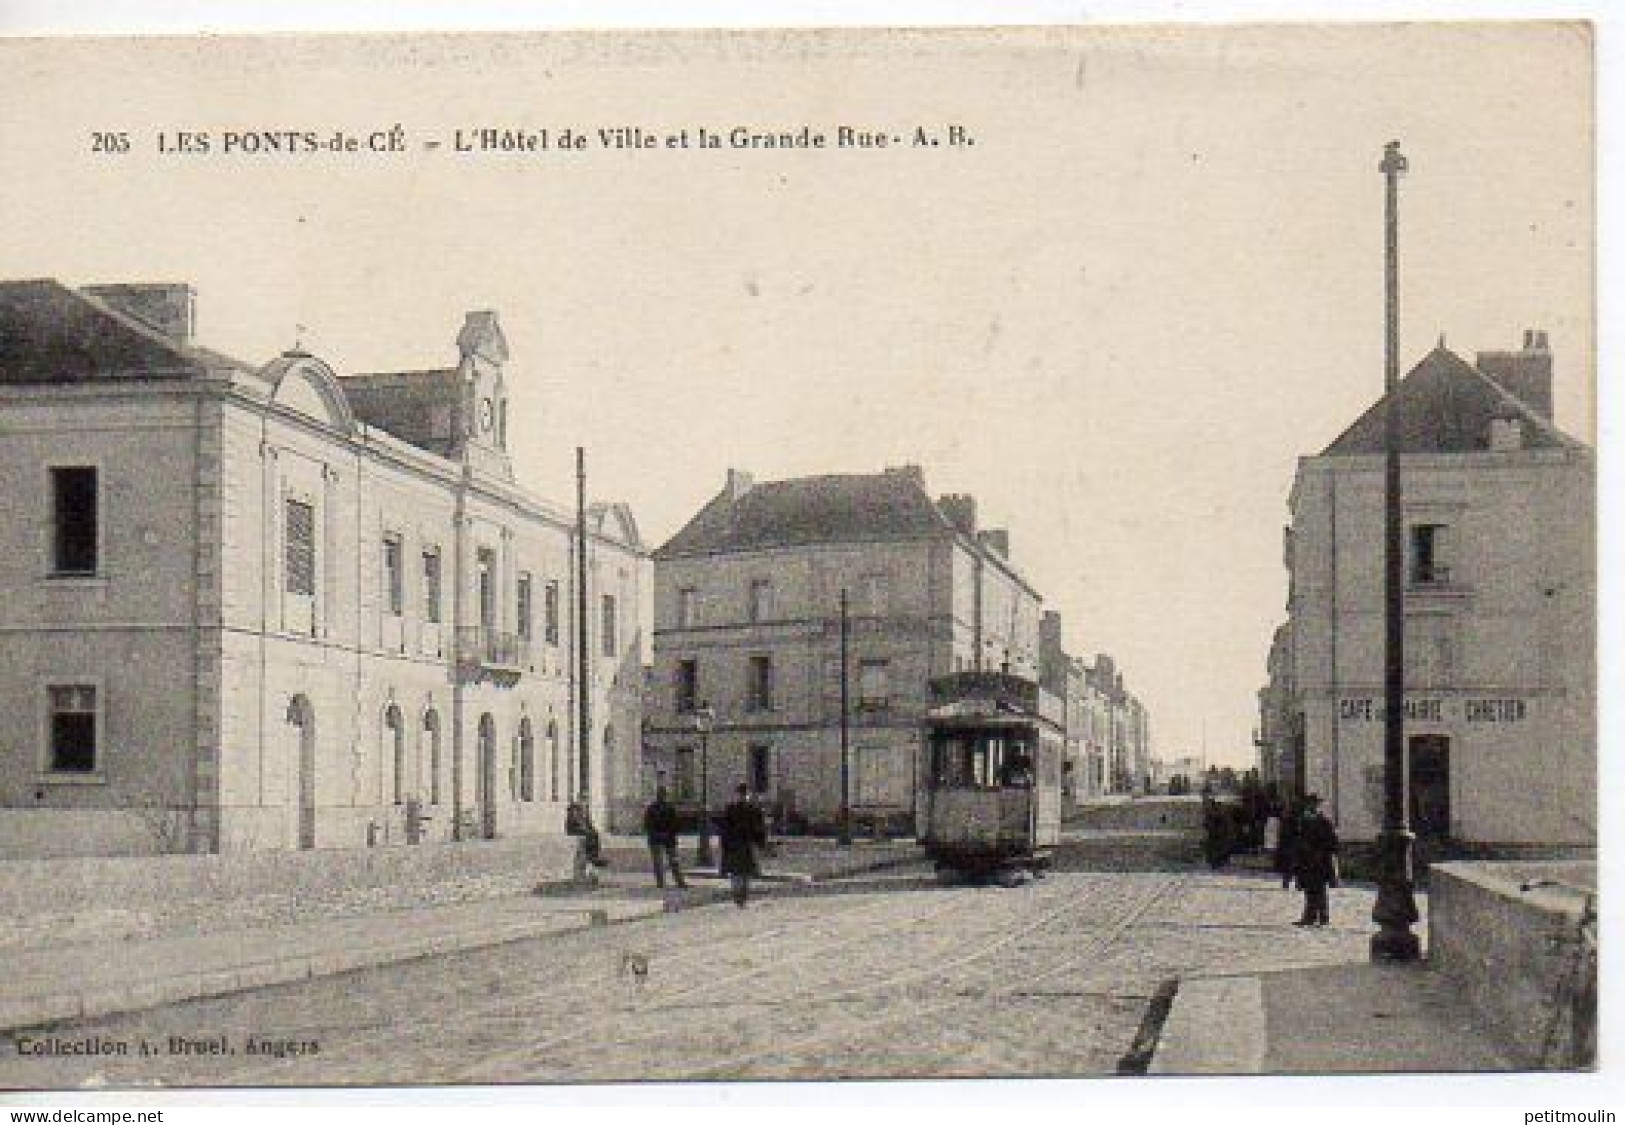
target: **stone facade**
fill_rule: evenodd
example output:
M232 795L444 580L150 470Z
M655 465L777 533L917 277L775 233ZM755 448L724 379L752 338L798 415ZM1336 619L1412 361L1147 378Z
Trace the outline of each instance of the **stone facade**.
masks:
M1149 793L1155 781L1149 714L1143 703L1124 688L1122 676L1110 655L1098 654L1093 666L1065 652L1061 619L1058 613L1045 612L1041 624L1041 685L1063 702L1066 753L1063 785L1068 798L1076 800L1116 793Z
M1040 599L1007 559L1008 535L976 532L973 506L965 496L932 503L917 467L873 474L756 484L743 473L732 472L723 491L674 539L654 553L655 663L647 707L646 780L663 775L681 803L698 802L702 781L712 807L724 802L736 784L749 783L785 821L830 827L840 810L841 596L846 590L848 609L849 786L852 806L862 816L899 820L913 813L921 729L930 678L969 668L1000 668L1037 678ZM708 709L713 719L704 735L698 717Z
M194 345L188 318L142 319L155 302L127 299L122 286L98 287L95 298L47 281L0 285L0 318L19 346L0 357L0 467L21 486L0 559L0 690L11 714L29 717L0 734L0 856L335 847L561 832L564 804L579 788L574 660L574 513L533 497L515 484L508 458L505 344L493 313L469 314L452 368L350 380L298 350L256 369ZM623 819L637 803L642 644L637 622L648 562L624 505L596 505L589 511L590 795L600 821Z
M1284 623L1275 630L1266 664L1267 682L1258 694L1259 724L1255 740L1260 780L1267 785L1274 785L1283 793L1301 797L1303 793L1303 733L1296 702L1297 697L1293 680L1292 633L1290 623Z
M1551 362L1543 334L1530 333L1514 365L1518 379L1504 388L1490 375L1505 367L1509 353L1494 353L1472 366L1440 346L1413 369L1398 388L1402 441L1409 809L1417 834L1488 844L1591 844L1596 832L1595 597L1595 471L1592 451L1553 428L1549 417ZM1372 839L1380 824L1383 739L1383 469L1380 402L1320 455L1301 460L1292 492L1288 550L1292 683L1302 737L1305 787L1322 795L1346 839Z

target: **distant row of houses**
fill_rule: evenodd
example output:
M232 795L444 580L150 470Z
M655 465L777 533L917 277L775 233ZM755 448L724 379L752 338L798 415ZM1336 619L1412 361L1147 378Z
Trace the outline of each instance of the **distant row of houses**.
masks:
M509 349L494 312L469 312L455 338L455 362L413 371L345 375L297 347L263 365L246 364L197 343L193 290L181 283L76 288L38 280L0 283L0 470L12 484L10 519L0 526L0 701L14 721L0 728L0 856L345 847L561 833L568 804L583 801L602 825L631 830L656 783L692 803L746 781L785 819L827 825L838 807L843 697L852 806L876 818L907 819L918 780L916 751L929 678L964 669L1005 669L1048 685L1068 727L1067 786L1077 795L1145 785L1150 723L1107 655L1086 666L1061 650L1059 623L1012 560L1008 532L979 526L971 496L930 497L920 468L762 483L733 471L721 492L665 545L651 553L627 504L593 503L580 512L533 495L516 480L509 451L526 438L509 416Z

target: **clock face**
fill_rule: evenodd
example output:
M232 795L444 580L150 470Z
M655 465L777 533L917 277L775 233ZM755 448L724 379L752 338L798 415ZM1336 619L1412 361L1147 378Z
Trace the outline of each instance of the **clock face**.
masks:
M492 401L489 397L480 399L479 416L480 428L482 432L490 432L494 424L494 406Z

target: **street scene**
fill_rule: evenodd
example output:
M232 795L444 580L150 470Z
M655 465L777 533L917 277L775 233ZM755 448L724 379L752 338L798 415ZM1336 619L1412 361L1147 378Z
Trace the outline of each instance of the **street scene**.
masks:
M1323 931L1291 931L1298 898L1263 875L1215 877L1198 869L1105 873L1064 870L1016 892L996 887L944 888L917 861L801 889L773 887L743 912L726 903L570 934L51 1029L61 1039L132 1044L133 1055L41 1058L8 1053L0 1069L4 1085L170 1084L407 1084L850 1077L1076 1076L1133 1073L1136 1041L1158 988L1177 976L1327 966L1360 959L1371 896L1359 888L1334 891L1336 923ZM249 1050L250 1040L296 1045L285 1058ZM232 1054L205 1054L222 1038ZM142 1057L139 1041L151 1042L157 1055Z
M1593 144L1590 27L1557 24L508 34L0 42L16 91L0 111L0 212L19 219L0 260L0 609L0 1089L485 1085L1592 1070L1597 1066L1599 893ZM243 72L270 77L271 105L242 88ZM116 100L86 75L129 75Z

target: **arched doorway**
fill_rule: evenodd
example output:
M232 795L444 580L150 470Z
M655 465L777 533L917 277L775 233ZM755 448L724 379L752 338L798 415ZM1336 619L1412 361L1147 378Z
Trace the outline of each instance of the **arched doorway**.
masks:
M491 840L496 837L497 742L494 718L487 712L479 719L478 734L478 766L476 776L476 802L480 815L480 837Z
M546 734L548 746L549 772L550 777L549 800L556 802L561 798L561 787L560 783L561 763L558 727L556 721L550 720Z
M398 806L404 804L407 796L407 770L405 733L402 717L398 707L392 703L386 710L384 718L385 738L392 766L390 793L391 803Z
M422 765L427 769L427 776L420 781L420 791L428 794L429 805L439 805L441 801L441 773L442 775L439 719L436 711L432 709L425 712L423 719L423 756Z
M530 802L535 799L535 766L534 741L531 720L527 717L521 721L519 736L519 801Z
M293 738L296 776L295 782L297 813L295 832L296 848L303 850L313 849L316 844L316 764L315 757L316 735L313 709L307 697L300 693L291 699L285 717Z

